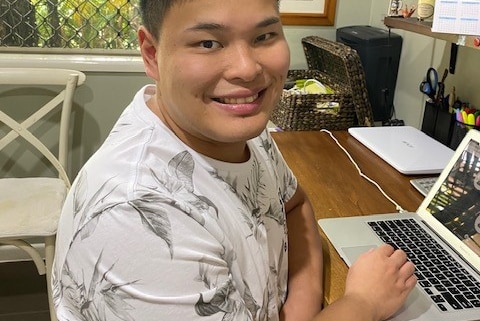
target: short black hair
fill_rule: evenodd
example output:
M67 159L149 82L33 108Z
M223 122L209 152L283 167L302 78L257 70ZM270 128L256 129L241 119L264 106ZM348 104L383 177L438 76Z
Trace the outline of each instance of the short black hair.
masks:
M195 1L193 0L140 0L140 12L143 24L146 28L153 36L157 41L159 36L163 21L168 11L173 5L189 1ZM280 0L277 0L278 7ZM239 6L241 3L239 0Z
M175 4L182 1L188 1L186 0L140 0L140 12L143 24L146 28L153 36L154 38L158 40L159 33L161 28L162 22L168 10Z

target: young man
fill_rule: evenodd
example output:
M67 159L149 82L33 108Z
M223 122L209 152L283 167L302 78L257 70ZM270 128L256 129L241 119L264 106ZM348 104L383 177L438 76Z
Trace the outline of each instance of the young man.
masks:
M283 32L276 0L143 0L141 4L144 22L138 34L146 72L156 83L141 89L123 113L104 144L87 163L76 179L68 196L59 227L53 277L54 300L59 320L233 320L237 321L316 320L382 320L398 310L415 283L414 268L403 253L385 245L362 256L349 272L345 296L322 311L322 259L321 246L311 205L265 128L271 112L279 99L289 65L289 51Z

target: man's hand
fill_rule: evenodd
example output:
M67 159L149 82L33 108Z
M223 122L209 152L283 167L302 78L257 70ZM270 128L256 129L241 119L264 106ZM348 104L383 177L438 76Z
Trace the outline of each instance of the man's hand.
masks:
M351 267L347 276L345 295L341 298L329 305L313 319L316 321L333 320L378 321L387 319L391 316L400 308L415 285L417 280L414 274L414 266L411 262L407 260L406 254L400 250L395 250L389 245L381 245L379 248L373 249L362 255L359 258Z
M379 247L361 255L357 261L352 265L347 276L345 297L354 297L363 303L365 308L370 310L375 320L382 320L386 319L395 313L401 306L416 283L417 279L414 273L414 264L407 260L406 254L402 251L385 244Z

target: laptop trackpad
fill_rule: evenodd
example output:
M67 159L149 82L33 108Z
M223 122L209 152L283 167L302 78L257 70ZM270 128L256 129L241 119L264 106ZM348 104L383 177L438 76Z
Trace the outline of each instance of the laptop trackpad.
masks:
M362 246L346 247L342 247L341 250L343 251L343 255L341 255L345 262L349 267L355 262L360 255L364 253L373 248L376 248L378 245L371 244L373 245Z

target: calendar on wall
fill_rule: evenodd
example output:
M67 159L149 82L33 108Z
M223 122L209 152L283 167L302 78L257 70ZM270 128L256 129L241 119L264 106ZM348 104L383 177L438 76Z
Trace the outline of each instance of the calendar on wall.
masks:
M437 0L435 4L432 28L432 32L449 33L467 35L480 35L480 0L471 0L467 1L463 0L456 1L450 0Z

